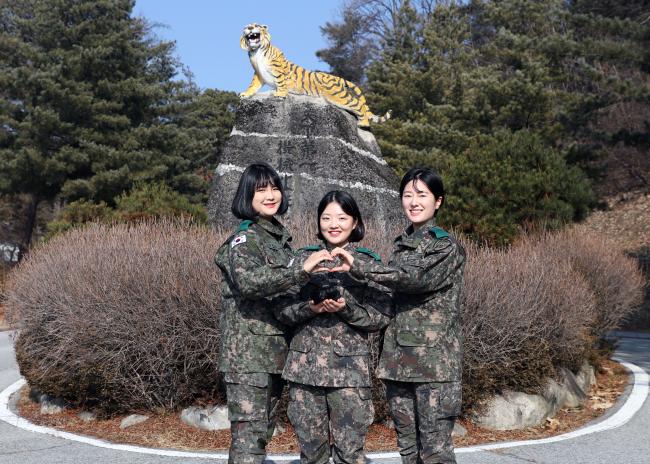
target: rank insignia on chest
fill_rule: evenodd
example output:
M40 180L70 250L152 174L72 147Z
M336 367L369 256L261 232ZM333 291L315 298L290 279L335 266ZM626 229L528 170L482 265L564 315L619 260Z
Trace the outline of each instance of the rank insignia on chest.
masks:
M231 248L233 248L235 246L246 242L246 235L242 235L238 236L231 241Z

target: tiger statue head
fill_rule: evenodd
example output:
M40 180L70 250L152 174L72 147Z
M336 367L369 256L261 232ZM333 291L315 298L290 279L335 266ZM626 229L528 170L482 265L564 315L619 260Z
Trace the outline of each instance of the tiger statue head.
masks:
M253 52L260 48L265 48L270 45L271 37L268 31L268 26L254 23L244 27L240 42L241 48L246 51Z

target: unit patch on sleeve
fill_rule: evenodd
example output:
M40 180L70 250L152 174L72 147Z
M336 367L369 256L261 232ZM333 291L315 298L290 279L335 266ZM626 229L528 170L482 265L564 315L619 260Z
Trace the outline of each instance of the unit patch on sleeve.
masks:
M246 242L246 235L242 234L234 238L231 242L231 248L233 248L235 246Z

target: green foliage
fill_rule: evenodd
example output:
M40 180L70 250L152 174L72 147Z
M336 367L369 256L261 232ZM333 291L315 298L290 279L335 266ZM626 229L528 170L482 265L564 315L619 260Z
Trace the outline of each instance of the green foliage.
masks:
M321 29L322 34L326 36L333 46L329 48L318 50L316 56L329 64L332 73L350 81L360 83L364 77L364 70L372 54L372 49L365 40L369 32L367 23L359 13L351 10L343 11L344 19L341 23L326 23Z
M115 203L115 207L108 206L105 202L93 203L87 200L79 200L71 202L64 207L58 215L57 219L47 224L47 232L44 239L49 240L54 236L74 228L95 222L107 223L128 222L136 222L161 219L178 219L204 225L207 221L207 212L203 206L191 203L187 197L165 185L160 183L142 183L136 185L134 189L117 197Z
M116 208L115 219L119 221L131 222L141 220L171 218L178 217L186 219L190 218L199 223L207 223L207 212L202 205L193 204L183 195L162 184L142 184L129 193L119 196L116 201Z
M96 204L86 200L77 200L66 205L59 214L56 220L52 221L47 224L47 231L43 239L48 240L54 236L62 233L79 226L92 222L110 222L114 217L114 212L106 203L102 202Z
M206 201L210 169L216 162L217 146L230 129L234 117L228 109L236 99L235 94L215 91L200 92L189 76L178 80L180 65L174 55L174 43L157 40L152 34L151 27L144 19L132 16L133 0L7 0L0 8L0 193L31 195L34 211L41 200L57 198L75 203L75 209L93 203L115 206L116 198L138 183L163 182L195 203Z
M516 236L521 228L533 227L543 222L548 228L557 228L573 220L581 219L586 213L587 207L593 199L589 185L584 175L577 167L568 167L561 153L545 145L539 135L525 130L514 133L507 131L499 131L493 136L483 136L476 139L467 151L458 156L447 174L447 190L453 192L441 213L445 223L452 223L468 235L501 245L508 243Z
M551 0L486 0L429 2L430 8L405 0L390 3L373 0L347 3L337 27L344 31L350 18L384 24L380 43L367 69L365 86L369 105L377 115L392 109L394 119L372 129L389 164L400 174L415 165L431 165L440 171L449 185L445 220L476 237L505 244L519 231L541 223L553 227L583 216L594 202L587 176L595 183L600 179L594 163L620 142L643 149L648 138L636 130L609 129L599 123L610 107L633 102L647 109L650 93L646 71L650 33L643 21L643 8L638 1L622 7L619 2L605 0L594 2ZM335 57L338 45L329 35L331 55ZM367 40L351 34L350 40ZM355 46L348 43L342 54Z

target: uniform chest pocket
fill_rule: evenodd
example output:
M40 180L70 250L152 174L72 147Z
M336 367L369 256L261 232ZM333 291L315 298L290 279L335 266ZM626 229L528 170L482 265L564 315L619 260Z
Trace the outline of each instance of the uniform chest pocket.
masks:
M435 346L441 341L443 326L439 324L433 325L424 325L408 327L397 327L396 340L400 346L426 346L430 347Z
M423 258L421 253L415 249L411 248L405 248L399 252L395 254L393 258L397 264L406 265L417 265L421 264Z
M289 253L284 249L278 246L278 247L269 246L267 245L264 250L265 254L265 259L266 263L272 267L287 267L289 260Z

